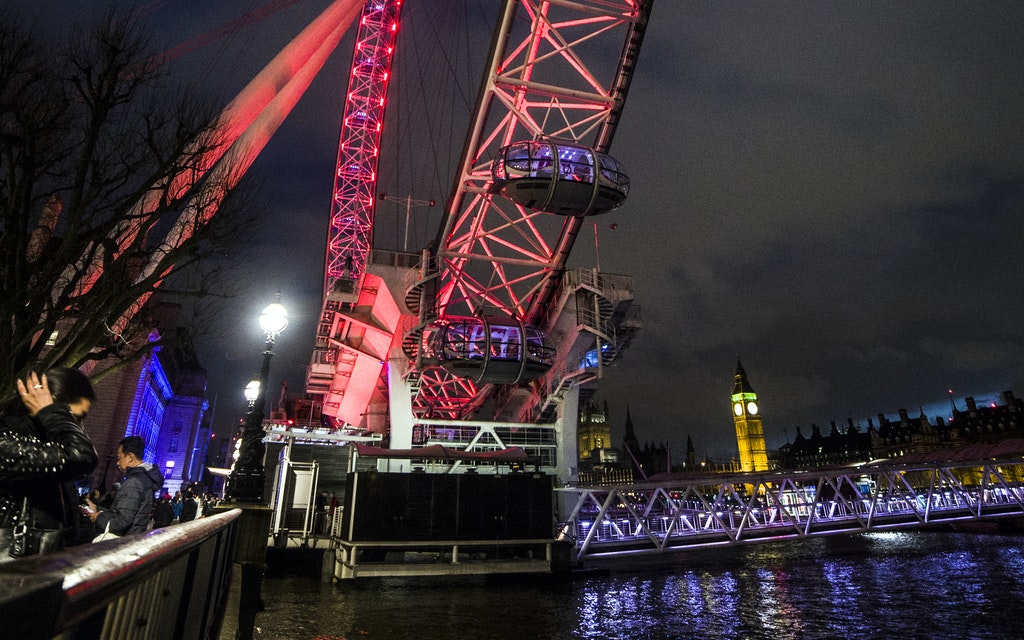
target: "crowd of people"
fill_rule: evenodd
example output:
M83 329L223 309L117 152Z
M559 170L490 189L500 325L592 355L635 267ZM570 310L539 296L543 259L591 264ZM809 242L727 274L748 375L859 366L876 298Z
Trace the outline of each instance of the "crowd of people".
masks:
M17 396L0 405L0 562L26 556L53 552L68 547L110 537L136 534L209 515L217 502L216 498L188 489L171 496L165 489L159 467L144 461L145 440L131 435L118 442L117 465L123 476L108 493L95 490L80 498L75 482L91 475L98 463L97 451L81 426L96 396L88 377L76 369L54 368L41 375L34 373L17 382Z
M187 522L210 515L219 502L219 498L211 494L196 493L190 490L184 492L178 491L172 496L168 493L164 493L156 499L153 509L152 528L157 529L175 524Z
M221 499L214 495L188 489L184 491L176 491L173 495L161 488L153 502L149 512L150 516L144 527L132 525L127 529L128 533L140 533L198 519L211 514ZM101 497L95 489L84 500L86 505L101 514L104 510L111 512L110 506L115 502L123 483L117 482L110 492ZM89 518L94 524L93 533L97 532L96 522L101 520L99 516ZM123 525L111 530L115 532L124 529ZM110 515L111 522L116 516Z

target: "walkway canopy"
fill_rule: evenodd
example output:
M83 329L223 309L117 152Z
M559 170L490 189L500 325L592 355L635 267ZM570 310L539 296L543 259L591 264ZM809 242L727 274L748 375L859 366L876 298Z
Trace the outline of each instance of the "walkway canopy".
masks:
M491 451L467 451L449 448L438 444L412 449L387 449L355 443L350 443L360 456L395 459L424 459L454 461L458 460L467 461L475 460L497 462L532 462L531 457L521 447L512 447Z

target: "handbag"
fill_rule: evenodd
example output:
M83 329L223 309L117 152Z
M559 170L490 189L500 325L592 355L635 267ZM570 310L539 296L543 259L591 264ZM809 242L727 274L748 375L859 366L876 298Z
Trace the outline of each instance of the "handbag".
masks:
M104 531L99 534L93 538L92 542L95 543L118 538L121 537L120 535L110 532L110 522L108 521Z
M14 526L8 526L0 528L0 564L9 561L16 559L10 555L10 550L12 546L14 529Z
M30 512L27 496L23 498L21 512L16 524L11 527L6 527L0 531L0 549L7 550L5 555L0 561L28 556L48 553L59 550L64 547L64 531L60 529L42 529L29 526Z

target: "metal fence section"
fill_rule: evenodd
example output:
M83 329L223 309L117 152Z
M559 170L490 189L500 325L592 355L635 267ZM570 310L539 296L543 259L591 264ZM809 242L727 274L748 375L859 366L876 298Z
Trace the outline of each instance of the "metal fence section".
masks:
M236 509L136 536L72 548L58 554L31 557L0 564L0 617L3 637L26 639L42 638L81 639L171 639L211 637L221 623L231 567L236 525L241 510Z
M699 547L948 523L1024 515L1024 458L1017 455L1003 459L909 463L878 463L852 467L783 472L718 475L669 475L658 481L608 486L559 488L570 515L558 527L558 538L575 542L576 561L640 554L664 553Z

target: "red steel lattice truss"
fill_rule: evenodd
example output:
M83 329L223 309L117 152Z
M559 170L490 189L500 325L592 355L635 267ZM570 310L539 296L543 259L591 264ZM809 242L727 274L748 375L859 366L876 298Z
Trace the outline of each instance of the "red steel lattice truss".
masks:
M402 374L415 379L412 412L419 417L467 418L495 389L453 376L422 356L434 321L450 316L497 313L545 330L553 319L547 316L583 218L557 216L521 207L494 193L489 166L502 147L522 139L553 138L576 142L601 152L608 151L621 113L653 0L595 0L585 3L563 0L504 0L483 86L473 115L457 179L427 264L421 264L420 277L404 300L420 300L408 310L417 317L379 322L396 311L377 295L383 282L365 271L371 249L378 149L401 1L372 0L365 5L353 57L340 144L324 281L324 306L306 392L324 393L323 413L343 424L359 425L369 413L379 414L381 397L390 393L384 361L392 356L388 346L400 343L410 359ZM395 335L415 326L409 335Z
M359 24L350 73L338 153L325 270L325 294L337 279L356 280L361 276L371 247L379 149L391 68L402 2L398 0L371 1L364 6Z
M521 207L494 193L489 164L503 146L521 140L549 138L578 142L601 152L608 152L623 108L651 8L652 0L604 0L586 3L527 0L505 2L480 103L475 112L455 194L448 206L439 234L434 264L438 281L434 317L499 313L545 330L554 319L547 316L558 289L571 250L584 219L558 216ZM477 388L471 381L457 379L438 367L423 367L413 412L422 417L466 417L481 405L491 390ZM429 327L424 323L424 341L429 339Z

